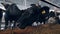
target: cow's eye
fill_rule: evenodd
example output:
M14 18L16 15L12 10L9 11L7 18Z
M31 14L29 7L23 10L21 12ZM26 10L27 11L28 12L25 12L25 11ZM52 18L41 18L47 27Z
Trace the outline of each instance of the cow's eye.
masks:
M44 10L43 9L42 14L45 14L47 12Z

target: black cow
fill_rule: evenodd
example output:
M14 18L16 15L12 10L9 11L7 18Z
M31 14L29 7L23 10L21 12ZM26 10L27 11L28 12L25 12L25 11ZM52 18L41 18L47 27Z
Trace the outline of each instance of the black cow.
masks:
M38 17L40 12L38 7L34 4L31 4L32 7L28 8L24 13L23 12L20 18L19 18L17 22L19 22L19 23L18 27L22 29L23 29L28 26L32 26L32 23L36 21L37 21Z
M43 6L45 7L41 7L40 10L39 21L41 24L43 21L44 25L45 23L49 18L49 7L47 6Z
M14 3L10 5L5 5L5 7L7 7L5 12L5 30L8 27L8 24L10 20L10 24L12 21L14 21L14 25L13 28L15 28L17 19L19 18L22 12L20 9L18 9L17 5ZM8 7L7 6L8 6Z
M30 5L33 6L31 8L27 9L23 15L19 18L18 23L19 21L19 26L18 27L22 29L23 29L28 26L32 26L33 22L37 22L35 21L39 22L43 22L46 23L44 22L48 20L49 16L49 7L47 6L42 7L38 8L35 4ZM45 13L41 11L44 11L45 9ZM47 16L48 18L46 18Z

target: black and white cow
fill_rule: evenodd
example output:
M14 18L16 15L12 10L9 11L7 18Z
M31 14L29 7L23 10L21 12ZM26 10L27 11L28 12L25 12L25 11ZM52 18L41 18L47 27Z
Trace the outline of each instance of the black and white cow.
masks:
M55 11L51 11L49 14L49 16L48 23L55 24L60 24L60 17L59 14L60 16L59 12L58 14L56 10L56 13Z
M3 12L6 10L4 6L1 4L0 5L0 28L1 30L1 26L2 20Z

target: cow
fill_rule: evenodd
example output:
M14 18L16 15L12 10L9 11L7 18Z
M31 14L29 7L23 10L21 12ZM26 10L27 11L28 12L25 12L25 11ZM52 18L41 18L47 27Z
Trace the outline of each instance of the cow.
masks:
M3 5L6 7L5 16L5 29L9 28L8 27L9 20L10 22L10 26L11 28L11 24L14 20L13 28L17 27L16 26L16 22L17 20L20 16L23 11L19 9L15 3L10 4L12 5L5 4L7 5Z
M49 13L49 17L48 22L50 24L60 24L59 13L56 12L56 15L54 11L52 11Z
M1 25L2 21L3 11L0 7L0 31L1 29Z
M44 6L40 8L40 10L39 21L41 24L43 21L44 25L49 18L49 9L51 9L47 6Z
M39 9L35 4L31 4L32 7L26 9L24 13L22 13L21 17L16 21L19 23L18 26L20 29L23 29L28 26L32 26L33 22L37 21L39 13Z
M0 29L1 31L1 27L2 19L3 13L6 9L5 8L1 3L0 6Z

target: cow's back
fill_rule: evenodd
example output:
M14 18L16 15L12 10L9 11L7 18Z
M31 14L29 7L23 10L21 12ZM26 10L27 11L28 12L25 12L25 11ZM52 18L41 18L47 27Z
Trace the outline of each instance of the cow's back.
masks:
M8 7L7 12L9 15L19 15L20 11L17 6L18 5L13 4L12 5Z

